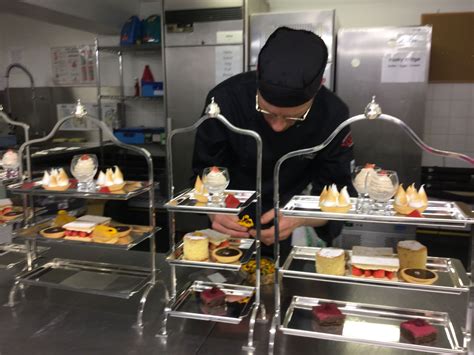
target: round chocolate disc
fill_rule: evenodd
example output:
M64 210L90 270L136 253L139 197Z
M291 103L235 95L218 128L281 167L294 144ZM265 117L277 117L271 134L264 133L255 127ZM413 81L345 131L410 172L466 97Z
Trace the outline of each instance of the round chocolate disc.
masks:
M427 280L435 278L436 276L434 273L429 270L425 269L407 269L404 271L406 275L419 279L423 279Z
M60 227L54 227L46 229L42 232L45 233L57 233L65 231L65 229Z
M10 211L12 212L8 212L3 215L5 216L16 216L22 214L22 212Z
M238 249L234 248L222 248L215 251L216 255L224 257L230 257L239 255L240 251Z
M114 226L116 227L112 227L115 228L120 234L120 232L124 232L129 230L132 229L128 226Z

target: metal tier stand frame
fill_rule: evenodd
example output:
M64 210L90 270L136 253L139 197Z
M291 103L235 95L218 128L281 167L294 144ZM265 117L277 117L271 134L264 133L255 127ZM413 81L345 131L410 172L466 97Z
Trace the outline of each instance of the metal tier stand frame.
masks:
M256 262L256 273L255 300L252 308L250 320L247 346L242 347L246 351L254 351L254 329L256 320L266 321L266 312L264 304L261 301L261 295L260 286L261 282L260 269L261 251L260 244L261 224L262 202L261 190L262 162L262 141L259 135L255 131L240 128L235 126L231 123L221 114L218 104L214 102L214 97L206 109L205 115L192 125L187 127L171 130L167 136L167 159L168 181L168 192L170 202L174 197L172 150L172 140L175 135L187 133L194 131L207 120L218 120L229 130L238 134L248 136L255 140L257 149L256 150L257 157L256 170L256 192L255 196L256 210L255 222L256 232L255 246ZM166 339L167 335L167 320L173 305L179 297L176 292L177 281L176 276L176 265L171 264L171 297L165 309L161 329L157 336ZM170 245L170 256L174 253L176 249L175 211L169 210ZM205 208L204 210L195 212L201 213L206 212ZM226 213L224 207L220 213Z
M280 158L277 162L274 169L274 215L275 237L274 251L275 257L275 282L274 287L275 307L275 311L269 333L269 355L274 354L276 334L281 324L281 313L280 266L279 232L280 206L279 179L280 170L283 163L287 160L292 158L316 153L328 146L343 129L351 124L365 120L381 120L389 122L401 128L413 141L417 145L423 150L431 154L463 160L474 166L474 159L464 154L436 149L428 145L408 126L398 118L382 113L381 107L375 101L374 95L371 102L367 105L363 114L357 115L350 118L339 125L328 137L324 142L317 146L288 153ZM470 344L472 315L474 307L471 300L472 290L474 282L474 241L474 232L471 230L470 271L471 282L468 288L469 293L466 312L466 323L464 331L464 348L468 349ZM464 221L469 224L474 224L474 219ZM323 214L320 215L324 218Z
M30 126L22 122L14 121L3 111L3 108L0 104L0 119L6 123L13 126L22 128L24 132L24 136L25 142L29 142L29 134ZM17 180L22 178L26 178L28 182L31 178L31 159L30 150L29 147L26 151L25 161L26 159L26 173L25 177L22 176L22 172L19 173L17 178L10 179L7 177L2 183L6 185ZM33 250L35 253L26 253L27 258L26 259L28 268L31 269L33 261L36 259L36 248L33 243L35 242L25 241L25 246L26 250ZM23 198L23 221L25 225L27 225L28 219L28 200L25 195ZM35 210L31 209L32 216L30 217L34 218L34 211ZM30 197L30 206L32 200Z
M151 291L158 282L164 287L166 293L168 292L166 287L162 280L157 280L157 274L155 252L155 244L154 233L156 232L154 187L153 162L150 154L147 150L120 142L113 134L105 123L93 117L88 115L84 107L78 99L75 112L70 116L64 118L57 122L49 134L45 137L25 142L19 149L20 159L26 151L29 157L29 149L31 145L46 142L52 139L60 128L67 122L74 119L86 120L98 127L104 136L109 139L113 144L126 150L132 151L144 157L146 161L148 169L148 187L142 192L148 192L149 198L149 221L151 229L150 238L150 267L146 268L90 262L77 262L72 260L54 259L52 264L73 268L81 267L85 270L96 272L107 272L112 274L133 276L143 278L143 282L139 284L126 295L101 292L95 292L92 290L84 290L83 292L127 299L144 288L140 301L137 317L136 327L139 329L143 328L143 315L146 302ZM23 288L23 283L41 286L41 283L27 282L28 280L22 278L27 274L22 272L17 278L10 292L8 305L12 308L15 304L16 294L17 290ZM77 193L67 193L67 197L86 198L94 199L94 193L75 192ZM29 252L28 260L34 260L34 256L36 247L36 241L33 241L33 248ZM28 181L31 181L31 163L27 159ZM20 176L23 177L23 162L20 165ZM51 192L51 195L61 195L61 192ZM72 289L80 293L81 289ZM59 288L68 289L67 287L55 287Z

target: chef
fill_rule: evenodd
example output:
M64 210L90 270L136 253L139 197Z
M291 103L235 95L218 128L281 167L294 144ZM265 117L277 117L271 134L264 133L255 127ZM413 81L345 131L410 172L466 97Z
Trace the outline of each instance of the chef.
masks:
M328 57L328 50L323 40L313 32L280 27L269 38L259 54L257 70L238 74L221 83L208 93L206 105L214 98L224 116L235 126L257 132L263 140L262 193L263 208L261 241L268 247L262 251L270 255L274 243L273 210L273 169L278 159L288 152L317 145L323 142L339 124L348 118L348 109L343 101L323 85L323 75ZM199 127L196 136L193 159L193 170L196 175L201 175L204 167L215 166L227 167L230 175L229 189L254 190L256 173L256 144L252 138L233 133L216 120L208 120ZM282 166L280 176L280 194L282 205L294 195L299 194L311 183L313 195L319 195L324 186L335 183L340 188L347 185L352 190L350 168L353 157L351 130L347 126L325 149L311 157L289 159ZM280 223L281 254L285 255L291 250L291 235L294 229L303 225L315 227L319 236L329 244L340 233L342 226L339 222L282 217ZM239 225L239 217L227 215L211 215L212 228L235 237L246 237L255 236L255 230Z

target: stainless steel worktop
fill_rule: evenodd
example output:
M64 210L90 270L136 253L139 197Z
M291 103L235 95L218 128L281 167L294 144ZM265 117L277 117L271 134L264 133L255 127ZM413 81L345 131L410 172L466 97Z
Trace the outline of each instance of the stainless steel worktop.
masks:
M169 335L166 342L154 336L159 331L161 313L164 305L162 288L158 285L152 292L145 310L145 327L142 334L133 327L136 317L139 295L128 301L32 286L26 289L26 297L12 309L7 307L0 307L0 355L19 354L156 354L244 354L240 347L246 343L248 319L237 326L169 317ZM350 298L362 302L385 303L409 307L420 307L424 304L426 310L437 306L442 310L452 310L454 306L447 301L449 297L441 298L436 306L430 295L415 293L415 297L407 296L406 291L390 291L362 286L329 284L320 282L293 280L284 280L285 296L284 305L295 290L301 295L341 299ZM416 354L406 351L383 349L377 347L286 336L279 334L277 338L277 354ZM46 256L147 266L147 253L139 252L120 253L120 251L78 247L54 246ZM269 322L256 325L256 354L267 354L267 349ZM6 303L14 274L18 269L0 271L0 302ZM157 264L163 278L168 280L168 267L163 255L157 254ZM272 310L272 287L265 286L262 293L268 310ZM182 278L186 280L188 274L194 273L196 269L177 268ZM463 318L462 314L450 312L452 318L459 320Z

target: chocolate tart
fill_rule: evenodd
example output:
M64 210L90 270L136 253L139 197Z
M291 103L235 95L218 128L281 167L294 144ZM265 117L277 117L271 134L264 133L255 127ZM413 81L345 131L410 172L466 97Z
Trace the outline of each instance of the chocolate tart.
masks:
M13 211L11 211L6 213L1 216L1 219L8 221L17 218L23 214L23 212Z
M432 284L437 281L438 277L437 273L427 269L410 268L406 268L401 270L400 274L402 279L409 283L423 284L428 285Z
M125 237L129 235L131 231L131 227L129 226L114 226L114 227L117 231L117 237L120 238Z
M240 249L232 247L222 247L224 248L219 248L215 249L212 253L213 259L214 259L218 262L223 263L232 263L238 261L242 255L242 251Z
M60 227L52 227L40 231L40 234L44 237L54 239L59 239L63 237L64 237L65 233L66 230L64 228Z

